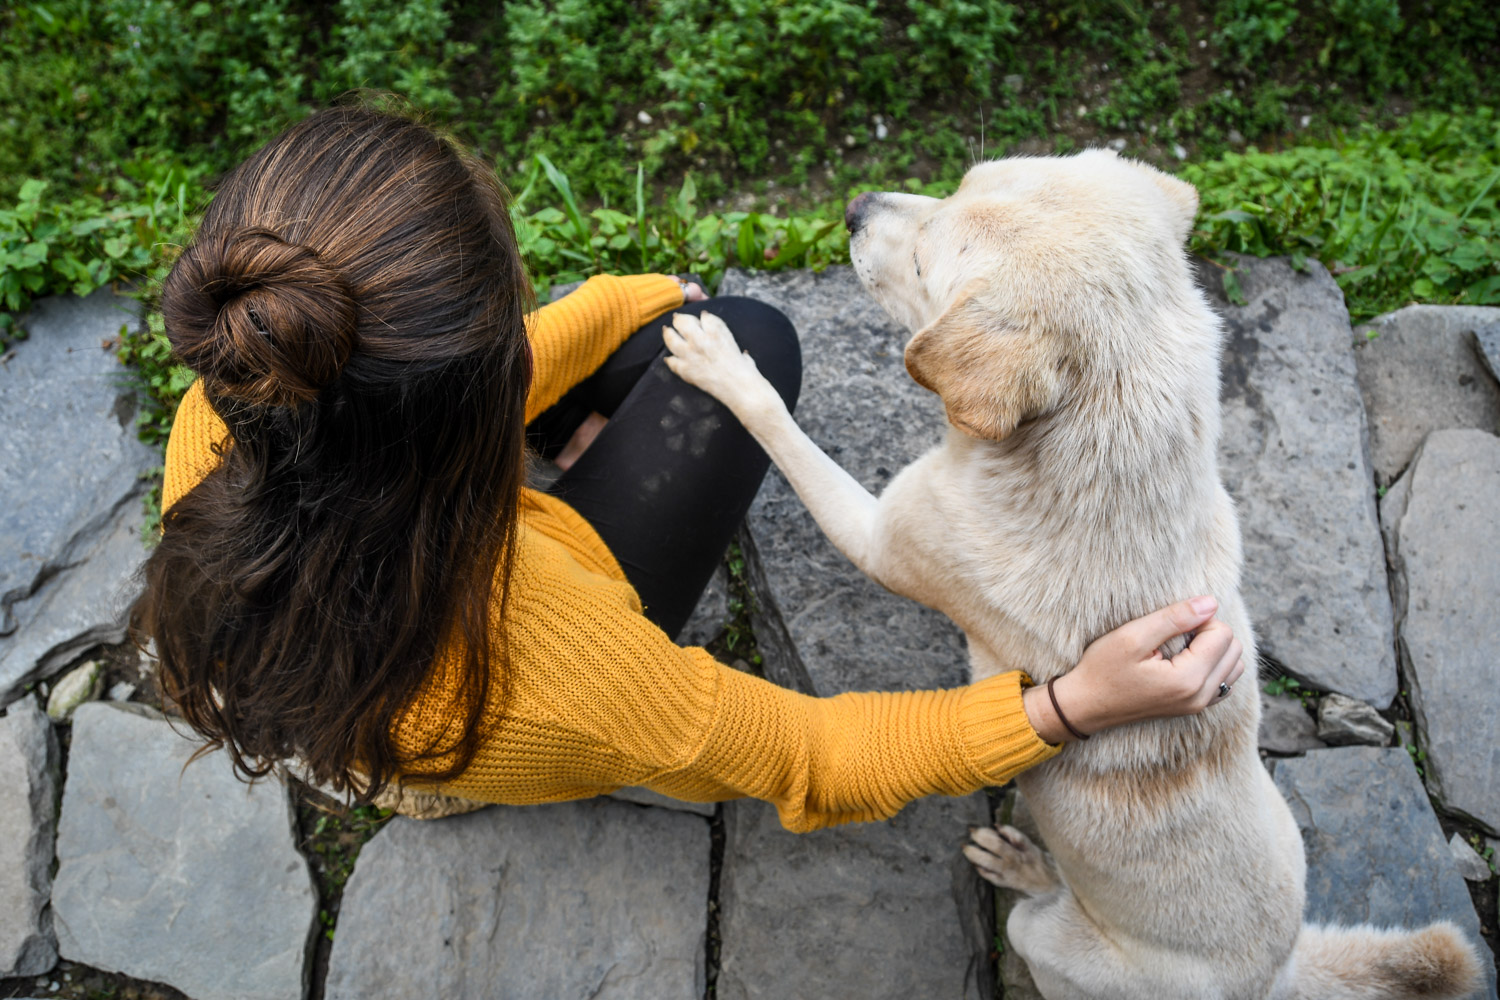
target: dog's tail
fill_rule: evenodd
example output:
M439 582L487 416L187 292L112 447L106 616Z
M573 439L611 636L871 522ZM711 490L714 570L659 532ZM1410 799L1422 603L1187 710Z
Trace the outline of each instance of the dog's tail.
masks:
M1285 1000L1441 1000L1461 1000L1470 996L1480 985L1481 967L1477 951L1455 924L1443 920L1416 931L1378 929L1369 925L1350 927L1304 925L1277 994Z

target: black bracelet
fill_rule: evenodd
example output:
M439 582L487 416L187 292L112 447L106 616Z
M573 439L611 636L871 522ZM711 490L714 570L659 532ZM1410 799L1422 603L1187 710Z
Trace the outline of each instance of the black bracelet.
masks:
M1053 677L1047 682L1046 687L1048 694L1057 717L1072 736L1081 741L1089 740L1090 736L1081 733L1072 726L1063 713L1057 700L1053 686L1057 678Z

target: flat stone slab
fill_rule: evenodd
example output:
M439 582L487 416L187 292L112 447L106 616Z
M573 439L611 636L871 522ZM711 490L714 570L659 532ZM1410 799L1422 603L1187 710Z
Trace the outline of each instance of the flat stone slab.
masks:
M1309 752L1305 757L1275 760L1273 776L1301 830L1307 854L1307 921L1346 924L1371 923L1379 926L1417 929L1437 919L1453 920L1479 949L1486 968L1484 997L1495 1000L1495 963L1481 937L1478 917L1408 752L1399 748L1350 747Z
M1300 680L1320 690L1337 691L1384 709L1397 694L1391 607L1368 462L1364 406L1357 386L1351 330L1341 291L1320 263L1309 260L1306 273L1295 272L1286 259L1234 258L1247 306L1228 304L1215 271L1203 269L1205 288L1225 319L1227 337L1223 365L1223 423L1219 454L1224 483L1237 502L1244 546L1243 593L1259 638L1260 650Z
M1261 749L1283 754L1298 753L1327 746L1318 736L1316 721L1303 707L1299 699L1290 697L1269 695L1262 691L1260 697L1262 711L1257 744Z
M1475 340L1477 332L1500 322L1500 308L1415 305L1376 318L1355 333L1356 357L1360 387L1369 417L1372 461L1379 484L1392 483L1408 465L1426 436L1433 431L1451 428L1468 428L1500 433L1500 389Z
M121 612L132 596L125 588L145 554L139 541L141 474L159 463L159 458L136 438L136 401L113 348L123 325L138 323L139 304L105 289L86 298L56 297L37 301L23 321L31 336L13 347L14 355L0 370L0 483L5 483L5 502L0 505L0 706L20 695L26 681L59 668L86 646L123 639ZM126 553L121 543L134 531L134 550Z
M989 823L988 804L982 794L955 799L929 798L909 805L888 823L851 825L800 835L785 832L769 804L744 800L724 805L725 845L720 887L721 962L716 996L724 1000L796 997L934 997L988 1000L995 994L988 959L993 943L992 903L960 851L968 826Z
M0 719L0 978L35 975L53 969L57 956L50 911L51 871L56 823L56 798L60 762L57 743L50 723L33 698L12 703L5 718Z
M107 971L171 985L198 1000L285 1000L305 994L306 960L319 902L307 864L296 848L295 814L286 788L272 780L246 785L235 778L224 753L214 753L183 768L198 745L177 732L159 713L140 705L97 702L81 705L75 715L57 844L59 867L52 895L59 951L64 958Z
M779 681L804 669L816 693L826 695L852 690L928 689L966 684L968 655L962 634L945 616L888 592L859 572L829 543L791 487L773 465L746 519L769 588L757 591L762 617L780 617L794 649L761 642L768 675ZM796 418L800 428L858 481L878 495L901 468L941 441L948 427L939 397L911 381L902 361L908 332L891 320L862 288L851 267L831 267L820 273L797 271L773 273L730 270L718 293L747 296L775 305L793 321L801 340L804 372ZM801 658L798 664L772 663L771 658ZM763 630L759 616L755 621L758 640Z
M364 846L342 901L325 990L328 1000L464 998L642 1000L697 1000L703 995L710 853L709 824L694 815L601 800L518 808L496 807L463 816L425 822L396 817Z
M1500 834L1500 632L1497 622L1500 590L1500 438L1478 430L1443 430L1429 435L1412 465L1381 502L1397 606L1400 651L1420 748L1426 753L1427 787L1444 808L1471 818L1493 834Z

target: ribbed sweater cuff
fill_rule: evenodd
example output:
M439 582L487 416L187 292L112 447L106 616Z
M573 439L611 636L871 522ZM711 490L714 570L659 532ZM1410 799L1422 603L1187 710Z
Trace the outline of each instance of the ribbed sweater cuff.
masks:
M1062 747L1043 742L1030 723L1022 699L1023 687L1031 685L1029 679L1021 671L1012 671L976 682L963 690L958 710L958 729L972 763L989 785L1002 784L1018 773L1054 756Z
M669 275L659 274L644 274L615 277L635 302L636 328L655 317L684 303L682 288L677 279Z

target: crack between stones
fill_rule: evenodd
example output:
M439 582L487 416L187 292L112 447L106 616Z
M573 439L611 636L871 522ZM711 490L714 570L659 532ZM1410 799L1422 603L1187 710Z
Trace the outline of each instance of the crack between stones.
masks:
M721 876L724 861L725 843L724 806L719 803L710 819L710 878L707 903L707 919L704 948L705 964L705 979L704 1000L716 1000L721 954L720 894Z

